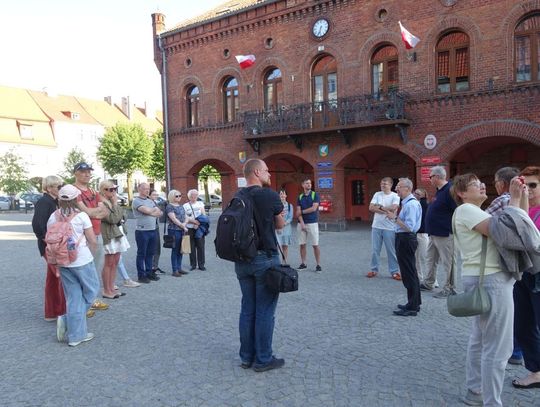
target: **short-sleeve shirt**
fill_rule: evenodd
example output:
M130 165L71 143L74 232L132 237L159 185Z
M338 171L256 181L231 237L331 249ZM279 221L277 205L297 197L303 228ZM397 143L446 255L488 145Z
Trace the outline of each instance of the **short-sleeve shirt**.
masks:
M134 216L136 220L136 230L147 231L154 231L156 228L156 217L149 215L143 213L138 210L139 207L144 206L151 209L157 207L156 203L150 198L144 198L136 197L133 201L132 207Z
M182 205L177 205L167 204L165 211L167 215L168 225L168 229L173 230L182 230L184 229L172 222L172 221L168 216L171 212L175 214L177 220L184 224L185 220L185 215L186 213Z
M255 222L256 222L259 240L258 250L268 251L277 252L274 217L283 211L283 205L279 196L276 192L269 188L265 188L255 186L249 187L253 200L254 208L253 206Z
M400 220L406 225L409 230L403 229L399 223L395 223L395 231L398 233L405 232L409 232L416 233L420 229L421 223L422 213L422 209L420 204L416 198L411 194L402 200L401 209L399 216Z
M456 233L454 241L460 249L463 261L462 270L462 275L467 276L479 276L480 272L482 241L482 234L472 229L486 219L492 217L476 205L466 203L458 206L454 213ZM501 271L498 252L492 240L488 237L485 271L485 275L492 274Z
M84 235L84 230L93 227L91 220L87 214L82 211L71 220L71 224L73 229L73 237L77 242L83 233ZM83 266L93 261L94 259L88 246L86 238L82 237L78 247L77 259L65 267L78 267ZM57 222L55 212L51 214L51 215L47 223L47 228Z
M312 207L314 203L320 203L320 199L319 194L313 191L309 191L307 195L303 193L298 197L297 202L297 206L300 206L301 210L308 209ZM317 223L319 215L317 210L313 212L302 215L303 222L306 224Z
M196 201L195 203L188 202L183 205L183 207L187 216L191 217L196 218L202 214L204 210L204 203L200 201ZM193 228L195 225L191 223L188 223L187 226L189 228Z
M434 198L428 207L426 217L426 232L430 235L441 237L448 237L452 232L452 215L457 205L450 194L451 182L448 182L437 191Z
M540 206L535 206L537 207L533 207L529 208L529 215L538 229L540 230Z
M98 203L102 201L100 196L98 192L90 188L83 190L77 187L81 192L77 199L78 202L83 202L87 208L97 208ZM101 234L101 220L96 218L90 218L92 224L93 230L96 236Z
M387 195L382 191L377 191L374 195L370 203L376 205L381 205L384 207L388 207L394 205L399 205L400 199L396 192L391 192ZM374 213L372 228L394 231L395 227L393 221L389 219L385 214Z

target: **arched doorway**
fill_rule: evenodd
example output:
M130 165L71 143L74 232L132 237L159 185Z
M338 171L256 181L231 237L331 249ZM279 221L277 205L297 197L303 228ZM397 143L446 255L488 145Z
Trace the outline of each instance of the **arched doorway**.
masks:
M380 180L384 177L391 177L396 185L399 177L409 177L416 186L416 165L414 160L399 150L384 146L369 146L355 151L343 158L337 167L343 172L344 182L344 201L345 219L350 220L369 220L373 217L369 210L369 203L374 193L380 190Z
M287 193L289 202L296 206L296 199L301 191L301 182L307 177L311 178L313 182L314 172L313 166L303 159L297 156L289 154L276 154L268 156L264 159L270 171L271 175L272 188L277 191L283 188Z
M214 159L208 159L198 162L192 166L187 175L187 190L193 189L197 189L200 193L205 195L205 200L210 203L215 208L222 206L218 203L218 197L221 197L221 202L227 203L233 196L237 189L237 183L234 170L227 164L220 160ZM205 183L208 187L202 187ZM209 190L206 193L205 189Z

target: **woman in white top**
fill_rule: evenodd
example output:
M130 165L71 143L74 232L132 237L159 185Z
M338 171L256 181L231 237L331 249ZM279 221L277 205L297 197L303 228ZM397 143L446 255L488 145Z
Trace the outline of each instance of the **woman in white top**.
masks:
M65 185L58 191L59 210L52 214L47 224L48 229L62 218L73 216L71 223L73 230L73 240L78 243L76 260L66 266L59 266L67 307L67 314L57 318L57 340L63 341L67 338L69 346L76 346L83 342L93 339L94 335L88 332L86 314L99 293L99 281L93 259L93 254L96 250L96 239L90 219L86 213L78 211L77 199L81 191L72 185Z
M205 265L205 237L203 236L197 239L195 237L195 232L199 225L199 222L196 218L201 215L206 215L203 202L197 200L199 194L196 188L188 191L187 195L188 197L188 202L183 205L185 211L187 216L187 223L188 233L190 237L191 252L190 255L190 271L194 270L198 267L202 271L206 270Z
M485 186L473 173L455 176L450 192L458 205L454 213L453 222L455 241L461 252L463 262L462 269L463 288L467 292L478 286L479 280L483 236L487 237L487 245L484 278L483 285L491 298L491 308L489 312L471 318L472 327L467 350L466 371L466 379L467 393L463 401L469 405L502 406L501 396L506 365L513 349L513 316L514 312L513 291L514 279L512 275L501 271L497 249L489 236L489 225L491 216L481 209L482 203L487 199ZM509 205L520 207L526 200L521 197L526 195L526 189L518 179L514 177L510 186L511 199Z

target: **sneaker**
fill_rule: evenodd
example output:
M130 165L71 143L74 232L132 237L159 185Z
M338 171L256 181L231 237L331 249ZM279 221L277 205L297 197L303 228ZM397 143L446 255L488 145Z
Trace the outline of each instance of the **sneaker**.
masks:
M468 390L466 394L462 399L463 403L470 406L483 406L483 402L482 395L480 394L475 393L470 390Z
M322 270L321 266L319 265L317 265L315 271L316 272L321 272Z
M441 299L447 298L450 294L451 296L451 291L446 289L444 289L433 295L434 298Z
M158 267L155 271L159 272L161 274L165 274L167 273Z
M432 291L433 289L429 287L425 284L424 283L420 283L420 290L423 291Z
M206 267L204 266L202 266L198 268L200 269L198 270L202 271L206 271Z
M68 343L69 346L74 347L79 345L84 342L87 342L93 339L94 338L94 334L92 333L87 333L87 336L83 339L79 341L71 342Z
M43 319L47 322L53 322L57 320L57 317L53 317L49 318L50 317L46 317Z
M95 311L91 309L89 309L86 313L86 318L91 318L95 315Z
M189 272L182 270L178 270L177 272L182 275L186 275L190 273Z
M434 284L434 288L439 288L440 287L438 281L436 280Z
M514 365L523 365L524 361L523 357L515 357L513 356L508 359L508 363Z
M145 277L141 277L143 278L138 278L138 283L148 284L150 283L150 279Z
M119 288L116 284L113 286L114 290L118 290Z
M161 278L156 275L152 273L148 276L148 278L149 280L154 281L159 281L160 279Z
M409 309L406 304L398 304L397 307L398 309L403 310L409 310ZM416 310L416 312L419 312L420 311L420 307L419 306Z
M95 310L107 310L109 307L109 305L97 299L93 302L93 303L90 309Z
M256 372L262 372L266 371L283 367L285 363L285 360L276 358L273 356L271 361L268 363L264 365L254 366L253 369Z
M296 268L299 270L308 268L307 267L307 265L303 263L302 263Z
M140 285L140 283L138 283L130 279L126 279L128 280L124 280L123 286L128 288L132 288L139 287Z
M64 315L57 317L57 327L56 331L57 339L59 342L63 342L65 339L65 337L67 329L66 324L65 315Z

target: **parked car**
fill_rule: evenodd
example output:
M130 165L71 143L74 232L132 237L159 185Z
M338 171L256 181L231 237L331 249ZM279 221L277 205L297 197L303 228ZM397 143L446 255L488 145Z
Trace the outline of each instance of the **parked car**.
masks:
M124 194L117 194L117 204L121 206L127 206L128 204L128 197L127 193L122 193Z
M221 205L222 203L222 198L220 195L214 194L210 194L210 204L214 206L215 205ZM199 194L198 199L199 201L206 202L205 195L206 194Z
M11 205L11 199L7 196L0 196L0 210L9 210Z
M34 205L43 195L44 194L39 193L29 192L25 192L17 195L18 199L21 200L21 199Z

